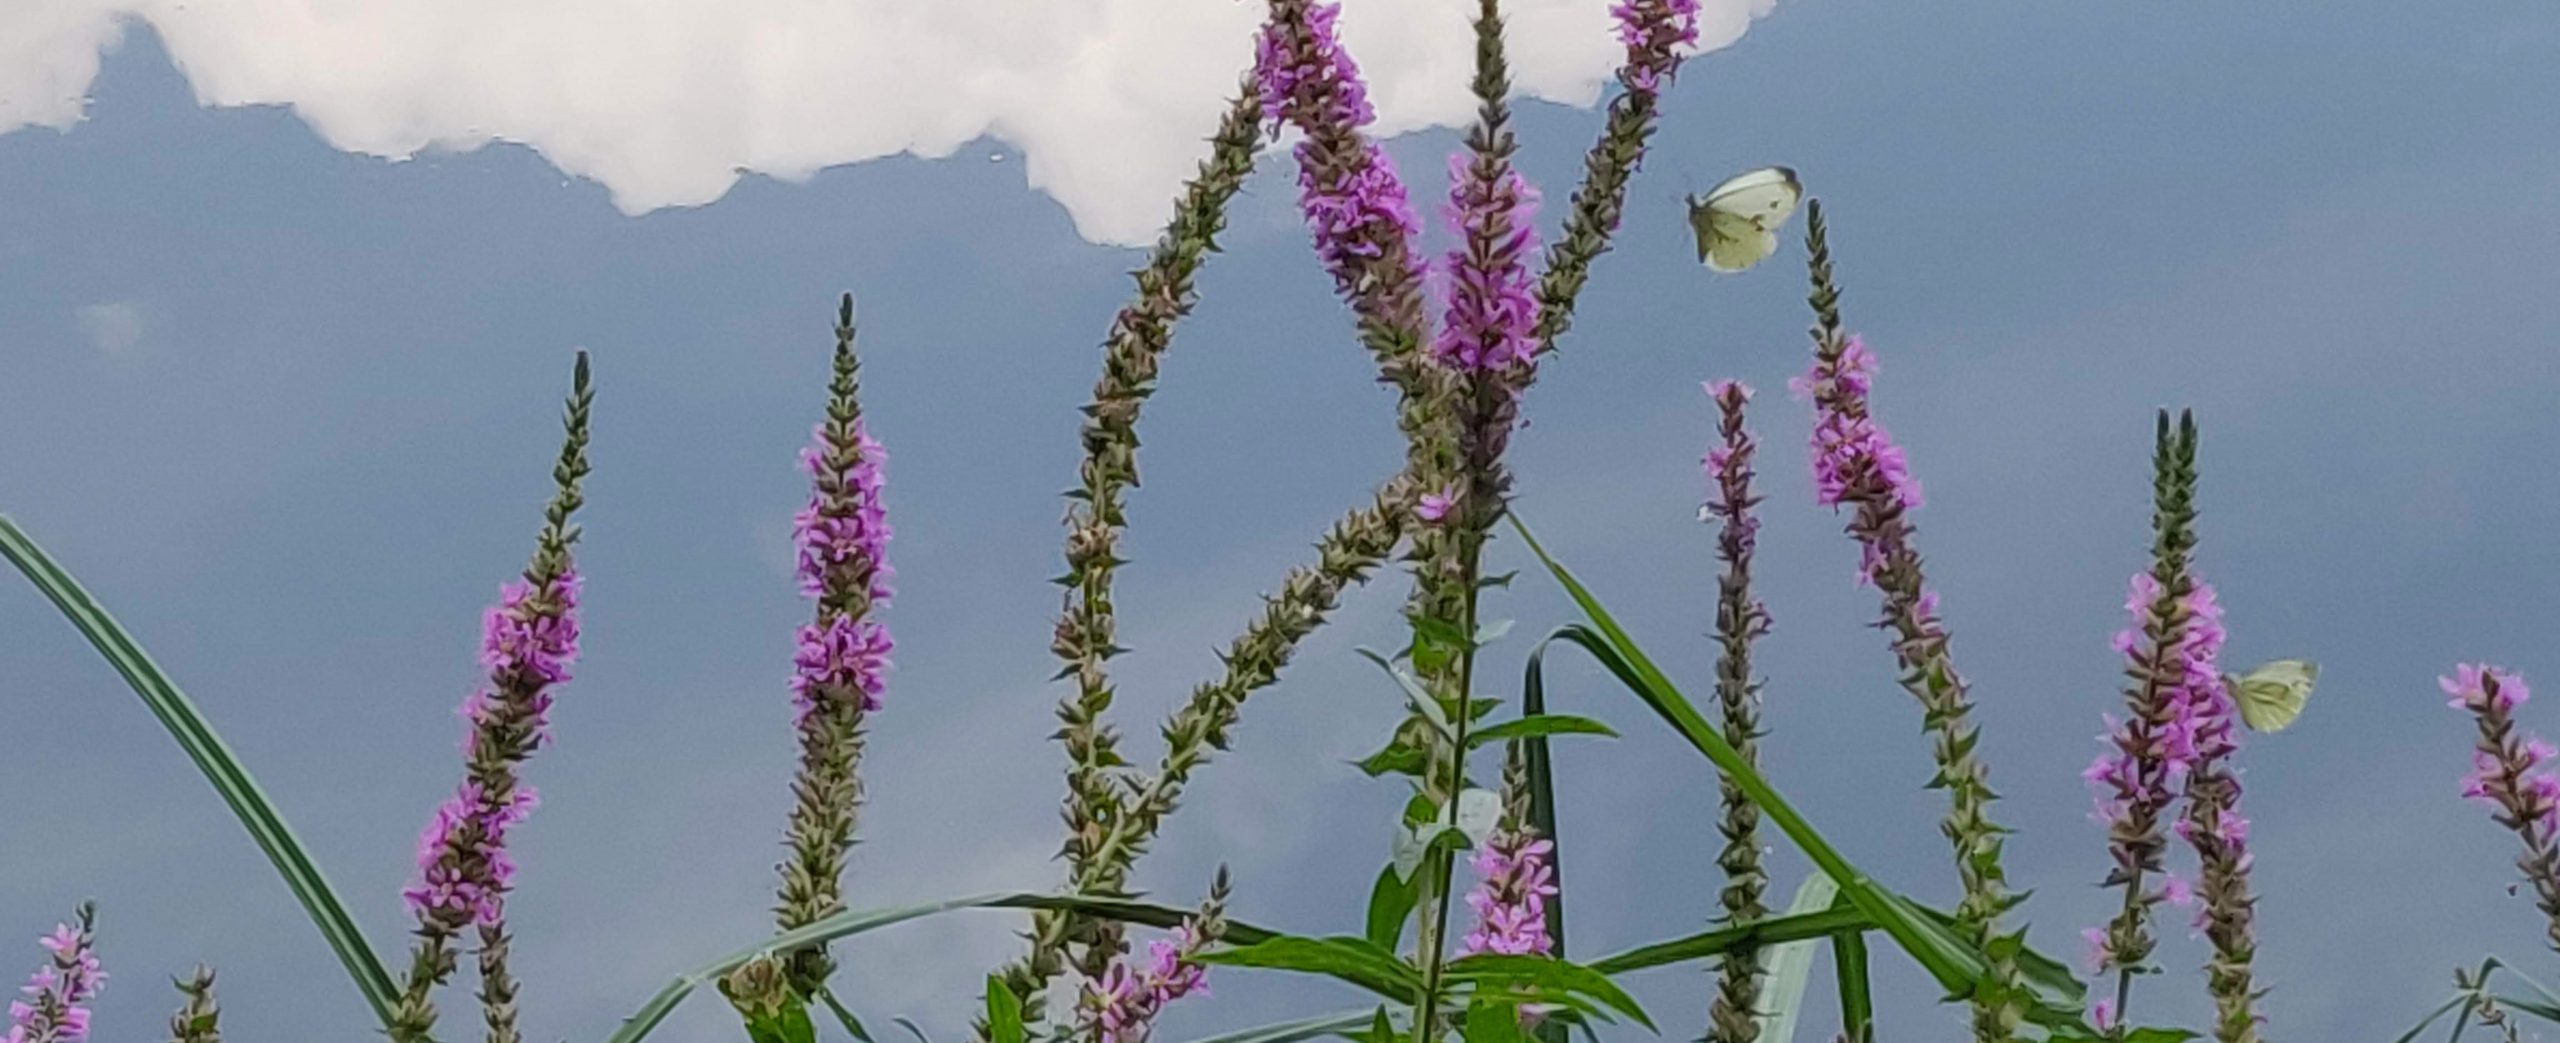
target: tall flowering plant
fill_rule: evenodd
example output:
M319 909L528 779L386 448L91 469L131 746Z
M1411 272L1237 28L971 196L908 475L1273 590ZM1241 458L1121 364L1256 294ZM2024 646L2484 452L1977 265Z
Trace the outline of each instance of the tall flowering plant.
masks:
M779 928L804 927L842 909L842 878L862 791L857 772L867 716L879 709L894 643L885 626L871 615L894 594L886 548L891 532L883 502L885 451L867 430L858 401L859 375L852 296L840 299L826 419L818 425L800 461L813 482L809 501L793 518L800 590L816 602L814 618L797 629L791 689L799 751L776 910ZM788 984L804 998L822 987L834 968L823 945L791 953Z
M424 1043L437 1019L432 994L456 972L456 943L466 929L477 934L483 1018L489 1043L517 1043L515 979L508 965L511 942L504 905L517 869L507 839L537 806L536 792L519 778L522 765L550 739L549 716L557 686L568 681L579 651L578 607L582 583L570 553L580 534L571 519L584 502L581 484L589 469L586 451L593 394L587 357L579 353L564 419L565 439L553 475L555 485L531 562L520 577L503 585L498 603L484 613L480 657L488 678L463 702L465 779L433 813L419 840L417 877L402 894L416 922L416 945L389 1034L400 1043Z

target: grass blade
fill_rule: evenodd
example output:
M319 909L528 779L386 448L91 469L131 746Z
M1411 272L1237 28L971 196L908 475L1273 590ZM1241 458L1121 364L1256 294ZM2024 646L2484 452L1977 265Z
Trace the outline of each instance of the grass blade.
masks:
M1867 947L1863 933L1852 931L1834 934L1831 940L1842 1019L1842 1033L1847 1043L1871 1043L1873 1036L1873 1009Z
M1556 958L1566 957L1566 936L1564 918L1564 882L1549 741L1545 735L1532 735L1521 741L1530 795L1529 824L1549 842L1548 863L1554 893L1543 897L1543 909ZM1543 676L1543 644L1530 655L1523 682L1522 712L1524 720L1547 716ZM1567 1043L1568 1026L1552 1019L1540 1023L1533 1033L1539 1043Z
M29 579L120 674L162 724L252 836L326 940L381 1024L390 1027L396 996L394 985L375 951L368 945L332 886L262 790L199 711L126 631L81 585L5 515L0 515L0 552Z
M1987 969L1986 960L1946 928L1921 914L1919 907L1886 891L1844 857L1767 780L1735 751L1641 650L1593 594L1543 548L1515 514L1506 515L1529 549L1584 613L1590 624L1559 627L1545 642L1564 641L1582 648L1652 709L1762 809L1764 815L1840 887L1842 894L1953 995L1971 995ZM2095 1034L2081 1020L2079 1004L2049 994L2054 984L2046 982L2027 1013L2038 1023Z
M606 1043L636 1043L658 1027L693 992L762 954L778 955L907 922L963 909L1062 909L1127 923L1164 928L1177 927L1195 912L1128 900L1032 892L995 892L906 906L845 911L738 949L676 977L622 1023ZM1283 936L1278 931L1229 920L1221 940L1231 945L1253 945ZM1395 999L1405 995L1400 987L1345 976L1341 979Z
M1785 916L1713 930L1643 946L1593 961L1589 966L1611 975L1665 966L1718 956L1735 948L1751 946L1769 946L1874 928L1874 922L1858 909L1845 906L1798 916Z
M1758 1039L1764 1043L1792 1043L1813 963L1817 940L1807 938L1758 950L1754 956L1762 961L1767 978L1760 996L1758 1015L1761 1027ZM1802 915L1832 907L1839 894L1838 885L1827 876L1815 874L1800 885L1787 910L1789 915Z
M1192 1043L1294 1043L1330 1035L1338 1035L1356 1032L1371 1025L1376 1013L1374 1009L1364 1009L1275 1023L1204 1038Z

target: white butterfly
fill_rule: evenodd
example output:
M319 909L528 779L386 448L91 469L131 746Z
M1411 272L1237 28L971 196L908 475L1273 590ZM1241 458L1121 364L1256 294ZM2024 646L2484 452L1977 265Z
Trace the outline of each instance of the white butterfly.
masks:
M1688 196L1689 218L1697 240L1699 259L1712 271L1727 273L1744 271L1774 253L1778 244L1776 232L1796 210L1803 193L1794 170L1784 167L1768 167L1744 172L1717 185L1703 197Z

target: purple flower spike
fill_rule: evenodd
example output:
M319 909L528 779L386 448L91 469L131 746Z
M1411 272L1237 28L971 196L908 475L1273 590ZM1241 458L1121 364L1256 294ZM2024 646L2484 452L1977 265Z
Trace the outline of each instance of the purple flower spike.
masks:
M527 820L538 798L520 779L521 765L549 740L549 709L579 656L582 583L570 553L579 533L570 520L582 503L592 392L586 355L579 354L565 420L565 441L553 472L556 484L532 560L519 579L502 584L498 602L483 614L480 662L488 676L461 704L466 724L464 778L433 813L420 835L416 875L401 893L416 922L417 943L387 1033L395 1043L419 1043L430 1038L437 1015L432 995L456 970L455 938L466 929L476 928L484 1017L492 1043L515 1041L516 984L509 969L505 902L517 868L507 847L510 832Z
M1617 23L1617 36L1628 52L1628 61L1620 73L1621 82L1630 90L1654 94L1675 73L1681 60L1680 49L1694 47L1698 39L1699 0L1621 0L1610 9Z
M1536 245L1533 221L1539 197L1537 191L1500 156L1488 158L1463 150L1451 156L1451 199L1445 216L1463 238L1445 259L1450 281L1445 318L1432 349L1443 362L1457 368L1495 374L1514 396L1534 377L1535 334L1541 310L1527 262Z
M2523 678L2509 671L2486 665L2464 664L2439 682L2453 706L2473 715L2477 729L2472 771L2461 780L2462 795L2490 806L2495 821L2515 834L2524 848L2515 865L2537 894L2537 904L2549 920L2547 941L2560 950L2560 778L2552 763L2560 748L2519 728L2513 713L2531 698Z
M1544 899L1558 893L1548 858L1554 845L1525 829L1500 831L1487 839L1474 856L1473 865L1480 882L1465 898L1476 917L1475 926L1465 937L1463 947L1468 954L1541 955L1551 952L1554 943L1548 931Z
M1178 926L1171 937L1150 942L1146 967L1134 970L1126 959L1114 960L1097 979L1088 982L1078 1011L1088 1036L1102 1043L1144 1043L1155 1019L1165 1006L1188 995L1207 995L1206 968L1197 959L1223 932L1224 873L1208 902L1198 914Z
M83 1043L89 1036L91 1011L85 1006L97 996L106 978L94 950L94 906L83 904L76 914L77 924L58 924L54 931L38 939L50 958L30 976L22 991L25 998L10 1002L10 1026L4 1043Z
M1388 154L1360 134L1376 118L1356 63L1337 38L1338 3L1278 2L1257 44L1256 79L1266 117L1274 124L1294 124L1307 136L1297 147L1301 207L1323 266L1363 320L1414 331L1421 325L1416 292L1421 280L1412 245L1421 225Z

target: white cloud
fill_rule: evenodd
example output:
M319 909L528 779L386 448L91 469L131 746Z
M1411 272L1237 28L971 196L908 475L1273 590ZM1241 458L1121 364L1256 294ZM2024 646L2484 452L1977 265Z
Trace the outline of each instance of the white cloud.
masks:
M801 179L824 167L905 152L937 157L988 134L1020 151L1029 183L1059 198L1087 238L1124 244L1150 238L1246 62L1263 5L1249 0L10 0L0 4L0 129L75 124L99 59L126 19L155 28L205 105L289 105L334 147L388 158L509 140L530 145L566 172L599 180L628 213L719 198L743 170ZM1343 30L1371 76L1384 128L1393 133L1467 118L1467 0L1348 0ZM1617 54L1605 0L1515 0L1510 6L1516 86L1525 95L1578 104L1594 102ZM1704 44L1731 43L1773 0L1705 0Z
M109 356L124 356L143 339L146 329L143 312L133 303L126 300L85 305L75 310L75 318L80 330L93 346Z

